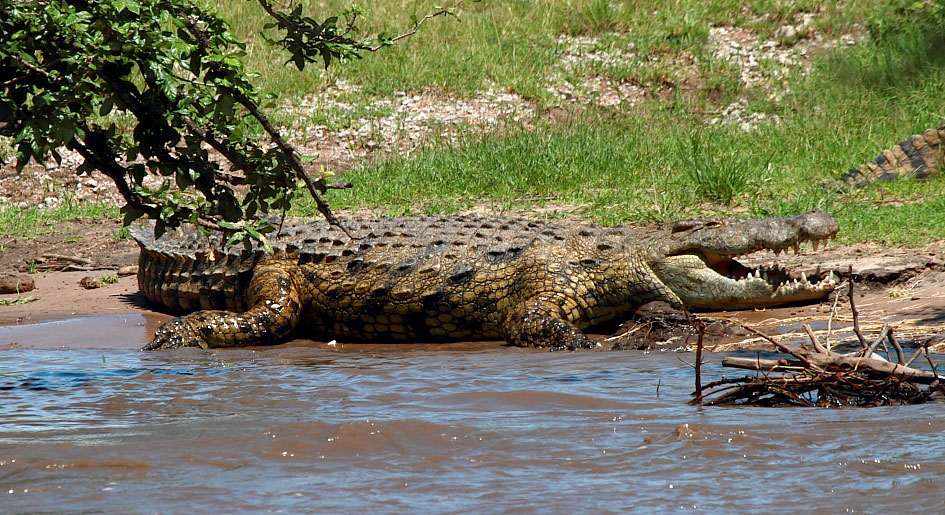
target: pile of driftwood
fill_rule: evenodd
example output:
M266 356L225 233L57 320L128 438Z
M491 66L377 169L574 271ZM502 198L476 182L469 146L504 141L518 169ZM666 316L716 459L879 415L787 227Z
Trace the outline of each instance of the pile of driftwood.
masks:
M945 394L944 376L939 375L927 351L931 340L926 340L908 359L889 324L885 324L877 337L870 343L860 329L851 280L849 290L854 332L861 348L853 353L837 353L822 343L807 324L803 326L810 339L810 345L802 343L799 348L791 348L755 329L745 326L747 330L768 341L789 357L775 359L724 357L723 366L754 370L760 374L736 379L722 379L702 386L700 373L702 338L702 328L699 321L691 322L699 338L697 346L696 389L691 404L712 405L803 406L833 407L923 403ZM931 370L912 368L913 363L923 355ZM886 357L878 353L882 344Z

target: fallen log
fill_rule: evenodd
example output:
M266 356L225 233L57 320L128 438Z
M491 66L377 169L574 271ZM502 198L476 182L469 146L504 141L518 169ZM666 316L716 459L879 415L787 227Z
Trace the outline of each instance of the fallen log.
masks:
M878 378L884 378L889 376L906 379L916 383L928 385L937 380L945 379L945 376L939 376L929 371L908 367L881 359L836 354L832 352L828 354L808 354L807 360L825 371L832 372L854 371ZM723 366L767 372L797 372L805 367L804 363L798 360L776 359L760 359L729 357L725 357L722 362Z

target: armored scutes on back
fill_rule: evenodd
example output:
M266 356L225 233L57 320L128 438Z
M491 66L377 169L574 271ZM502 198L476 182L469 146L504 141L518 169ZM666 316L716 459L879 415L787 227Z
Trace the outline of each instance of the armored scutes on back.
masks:
M834 277L793 277L780 268L749 270L733 258L766 249L778 252L834 237L840 227L827 213L813 212L793 217L750 219L719 218L678 222L671 232L629 227L563 226L528 220L471 216L423 216L381 219L341 217L342 224L358 237L353 239L323 221L292 224L273 240L274 255L240 249L220 250L219 238L211 237L209 242L191 227L170 232L155 241L150 227L133 232L140 246L139 289L151 301L181 312L197 311L162 324L146 349L188 346L214 347L271 344L298 330L319 339L421 341L503 339L513 345L575 349L597 345L581 330L631 313L642 304L657 300L701 310L742 309L816 300L825 297L836 285Z
M937 129L927 129L921 134L914 135L879 154L875 160L850 170L840 177L843 181L856 186L862 186L871 182L883 182L895 180L902 174L914 174L916 178L927 178L941 171L942 163L945 163L945 124Z

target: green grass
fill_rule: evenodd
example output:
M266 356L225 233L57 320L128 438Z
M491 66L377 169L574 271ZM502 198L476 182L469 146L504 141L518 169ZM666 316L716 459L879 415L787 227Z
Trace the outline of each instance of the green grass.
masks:
M752 144L743 138L733 138L717 130L695 130L684 139L678 139L674 151L679 157L681 161L679 168L687 185L701 198L727 206L737 203L745 194L758 190L762 183L766 181L772 156L763 156L756 152L744 152L745 146Z
M117 219L119 214L118 208L90 201L80 201L67 197L60 207L52 209L44 209L33 207L23 209L10 206L0 205L0 237L12 236L29 238L56 232L58 223L68 220L94 220Z
M876 7L872 14L898 30L879 31L868 43L840 49L818 58L809 75L791 77L791 91L781 102L747 94L749 110L780 116L781 124L763 124L756 132L746 133L734 126L706 127L700 111L705 103L683 95L648 101L634 117L593 110L569 125L541 125L533 130L514 130L499 136L480 137L454 148L436 147L408 159L396 158L365 164L346 176L356 184L355 189L331 195L336 207L370 208L382 213L454 211L482 203L503 210L520 210L544 204L583 205L582 216L605 223L652 220L667 221L686 215L725 212L745 213L758 216L790 214L816 208L831 209L843 223L843 242L874 241L911 246L945 238L942 200L945 196L945 178L924 181L903 180L891 185L873 185L859 191L836 193L831 181L845 170L867 161L908 135L945 122L941 93L945 88L945 17L907 24L911 11ZM302 205L300 212L313 213L311 206Z
M130 229L126 226L122 226L117 229L110 234L111 238L117 241L127 239L131 237Z
M0 306L22 305L36 300L30 296L22 297L18 295L17 297L11 299L5 298L0 299Z
M217 10L250 45L247 58L248 67L261 75L257 82L263 89L287 96L317 93L326 82L342 79L361 85L367 94L389 94L395 90L418 90L431 87L453 93L470 94L490 84L516 91L530 98L547 99L546 82L548 71L556 65L562 51L558 36L598 36L603 44L634 45L634 51L648 59L608 70L621 76L649 80L676 79L657 70L667 65L658 58L684 50L700 58L713 73L731 73L714 65L706 50L706 37L712 24L745 23L766 34L801 12L822 12L829 22L819 29L829 37L843 32L885 3L877 0L844 5L809 1L800 2L720 0L705 2L670 0L655 4L644 2L614 2L606 0L567 0L466 2L459 21L442 18L428 22L419 33L376 54L326 71L311 65L302 74L282 64L288 59L280 50L264 43L259 34L267 20L257 4L243 0L218 1ZM360 3L369 13L361 27L393 34L409 29L411 16L431 12L432 3L420 1L390 2L370 0ZM347 1L327 0L308 12L317 20L336 13L348 5Z

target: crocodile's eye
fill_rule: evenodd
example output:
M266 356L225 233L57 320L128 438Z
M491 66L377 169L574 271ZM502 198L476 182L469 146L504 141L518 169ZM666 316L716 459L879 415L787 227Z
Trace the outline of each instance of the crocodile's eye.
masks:
M723 220L713 219L690 219L676 222L673 226L672 233L684 232L685 231L714 228L720 227L724 225Z
M672 233L684 232L702 227L702 221L698 220L683 220L675 223L672 228Z

